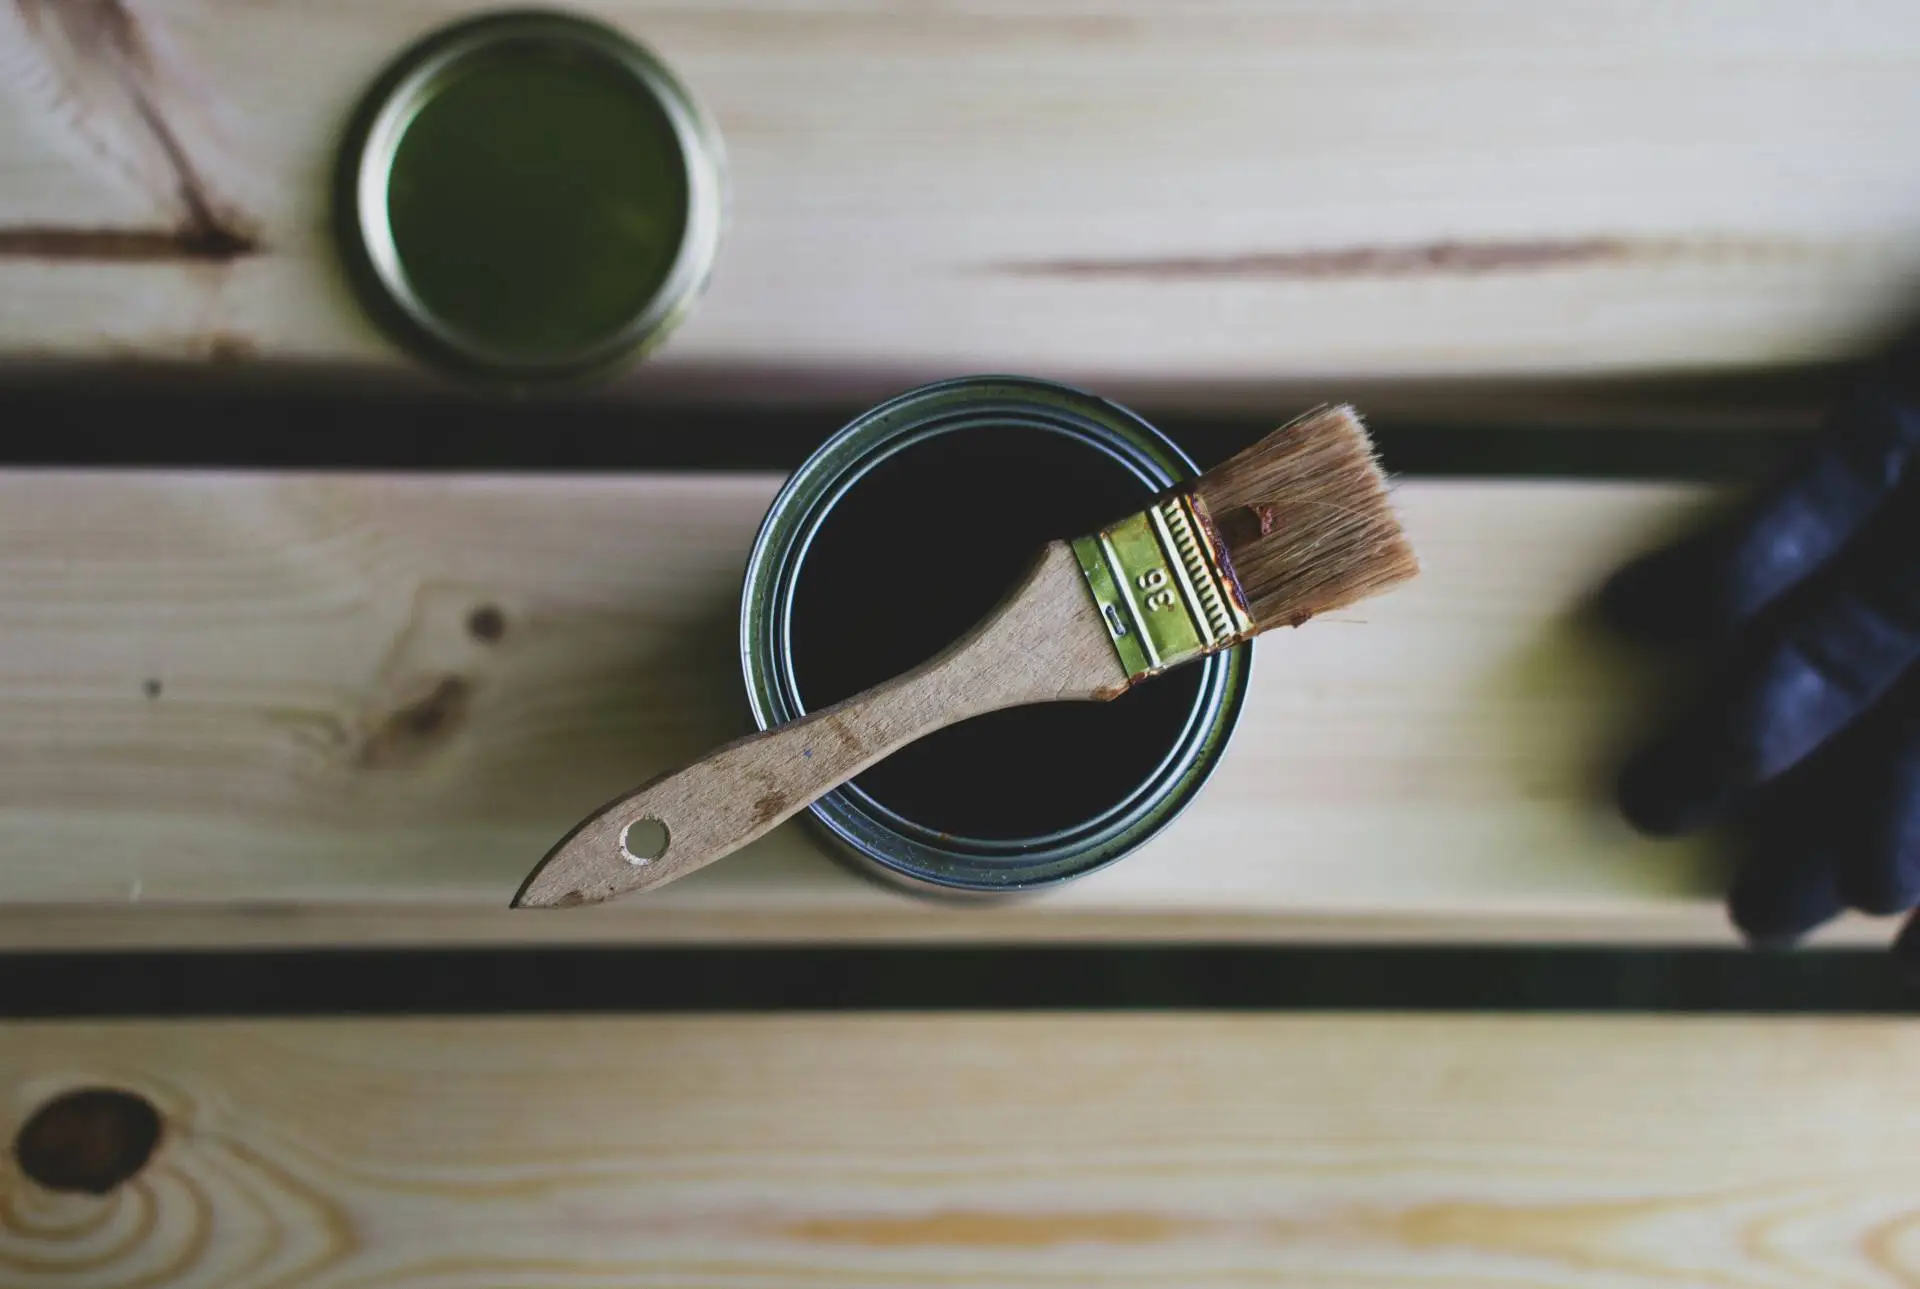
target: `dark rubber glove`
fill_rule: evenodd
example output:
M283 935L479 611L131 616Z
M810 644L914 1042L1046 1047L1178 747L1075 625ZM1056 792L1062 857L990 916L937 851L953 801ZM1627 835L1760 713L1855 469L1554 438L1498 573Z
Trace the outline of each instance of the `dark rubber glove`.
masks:
M1906 372L1912 360L1885 368L1833 413L1822 435L1788 472L1721 524L1621 569L1601 593L1601 614L1617 628L1644 640L1703 649L1712 665L1704 691L1624 767L1618 786L1620 807L1637 829L1662 836L1729 821L1741 839L1742 856L1729 901L1732 919L1751 941L1787 943L1848 907L1879 915L1905 911L1920 901L1920 399ZM1898 940L1902 960L1920 966L1920 917Z

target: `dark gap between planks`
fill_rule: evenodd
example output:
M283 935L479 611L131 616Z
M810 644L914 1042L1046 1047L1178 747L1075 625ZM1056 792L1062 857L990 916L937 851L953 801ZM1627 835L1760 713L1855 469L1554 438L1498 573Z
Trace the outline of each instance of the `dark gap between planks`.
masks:
M875 383L871 398L775 403L687 392L758 388L754 374L707 375L665 390L519 396L421 387L347 373L233 374L77 366L0 379L0 465L567 472L717 470L785 473L854 415L915 382ZM1807 369L1742 377L1551 381L1326 382L1231 394L1235 404L1273 412L1192 412L1207 391L1094 389L1137 410L1179 442L1204 468L1228 457L1291 415L1327 399L1349 399L1366 412L1389 470L1407 476L1541 477L1734 481L1761 475L1801 438L1844 373L1837 369ZM1498 409L1497 419L1472 409Z
M954 947L224 951L0 954L0 1016L15 1018L849 1011L1332 1011L1764 1013L1910 1014L1920 1008L1920 990L1885 953L1856 950L1781 952L1520 947L1047 947L986 945Z

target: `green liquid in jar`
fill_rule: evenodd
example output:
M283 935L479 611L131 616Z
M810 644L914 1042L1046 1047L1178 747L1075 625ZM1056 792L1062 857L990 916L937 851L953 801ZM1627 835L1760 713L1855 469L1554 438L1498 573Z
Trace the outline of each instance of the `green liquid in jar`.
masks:
M668 276L683 240L688 210L687 166L671 122L641 81L615 59L589 52L528 42L498 50L457 71L411 119L391 161L387 198L389 225L408 286L424 308L465 341L524 360L562 360L597 348L616 338L653 300Z

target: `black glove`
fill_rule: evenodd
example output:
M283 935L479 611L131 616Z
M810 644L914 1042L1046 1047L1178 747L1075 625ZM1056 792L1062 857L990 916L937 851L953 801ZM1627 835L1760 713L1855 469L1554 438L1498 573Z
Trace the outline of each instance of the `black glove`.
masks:
M1627 566L1606 585L1599 605L1608 622L1640 639L1704 648L1713 667L1703 693L1624 767L1617 790L1622 812L1642 832L1665 835L1720 821L1733 823L1743 851L1728 903L1734 923L1755 943L1787 943L1849 906L1875 915L1901 912L1920 902L1920 401L1902 363L1886 367L1833 413L1822 435L1791 470L1727 521ZM1920 966L1920 916L1898 938L1902 960Z

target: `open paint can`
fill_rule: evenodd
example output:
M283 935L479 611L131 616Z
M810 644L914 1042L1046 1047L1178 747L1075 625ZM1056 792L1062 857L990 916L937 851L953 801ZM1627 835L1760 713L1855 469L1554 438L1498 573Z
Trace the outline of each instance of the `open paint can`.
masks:
M1016 585L1046 541L1095 531L1198 473L1194 464L1158 430L1128 410L1074 389L1028 378L978 377L940 383L909 392L857 418L822 445L791 478L771 506L750 557L743 593L741 647L746 682L756 722L764 730L844 699L926 660L964 633ZM1219 761L1238 716L1249 675L1251 646L1243 644L1153 680L1108 703L1052 703L989 713L931 735L895 753L811 806L813 817L846 856L874 875L921 890L960 894L1012 893L1068 881L1121 858L1156 835L1192 800Z

